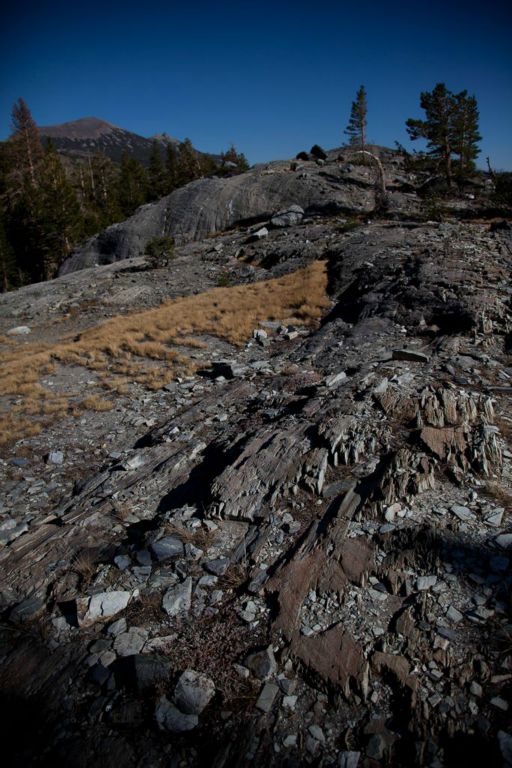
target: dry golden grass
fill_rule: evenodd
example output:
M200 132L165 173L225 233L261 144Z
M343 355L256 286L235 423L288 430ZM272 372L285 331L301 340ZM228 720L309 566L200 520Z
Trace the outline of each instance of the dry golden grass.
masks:
M310 324L316 322L329 304L326 294L327 279L325 262L315 262L305 268L283 277L247 285L215 288L202 294L189 296L170 301L154 309L113 318L85 331L77 338L65 339L53 344L14 344L0 352L0 398L16 397L9 414L0 414L0 445L37 433L52 419L80 414L84 408L102 412L113 406L95 394L81 401L78 395L63 395L49 391L40 384L40 377L54 373L55 363L65 366L81 366L98 374L100 386L120 394L127 391L128 381L134 381L154 390L162 388L176 376L191 376L199 365L182 353L184 348L199 349L208 346L195 335L209 335L221 338L235 345L243 344L262 320L290 321L296 324Z
M72 559L71 565L72 571L76 573L80 578L80 585L82 589L86 589L89 585L96 571L97 567L96 561L91 552L85 551L78 554Z
M81 404L86 410L90 410L98 412L109 411L114 407L112 402L102 399L99 395L93 394L83 400Z

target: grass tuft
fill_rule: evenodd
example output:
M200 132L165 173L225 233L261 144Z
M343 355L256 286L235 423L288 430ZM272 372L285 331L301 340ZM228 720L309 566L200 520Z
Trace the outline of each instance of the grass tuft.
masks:
M287 276L245 285L218 287L201 294L188 296L169 301L154 309L114 317L86 331L73 339L65 338L53 344L9 343L0 353L0 445L5 445L38 433L53 420L78 415L85 409L105 412L113 407L112 403L94 394L80 402L80 393L60 394L45 388L40 381L43 376L54 373L56 364L63 366L81 366L97 374L99 386L120 394L127 393L129 382L136 382L152 390L160 389L176 377L193 375L200 365L184 354L187 349L202 349L207 345L195 336L214 336L237 346L245 343L259 323L267 319L306 325L315 324L329 305L326 293L327 279L325 262L315 262Z

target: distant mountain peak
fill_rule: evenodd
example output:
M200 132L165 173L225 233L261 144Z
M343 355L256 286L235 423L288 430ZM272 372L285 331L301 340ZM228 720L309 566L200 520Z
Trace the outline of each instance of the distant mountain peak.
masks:
M56 150L60 155L72 160L84 161L96 152L102 153L118 164L121 160L122 156L126 152L144 165L149 166L154 141L160 142L162 153L169 144L175 148L182 143L164 131L149 138L145 137L101 119L94 117L84 117L73 121L69 121L55 125L38 127L39 132L42 137L51 139Z
M53 138L62 138L80 140L94 140L111 133L116 130L124 130L104 120L93 117L85 117L75 120L56 125L39 127L40 134Z

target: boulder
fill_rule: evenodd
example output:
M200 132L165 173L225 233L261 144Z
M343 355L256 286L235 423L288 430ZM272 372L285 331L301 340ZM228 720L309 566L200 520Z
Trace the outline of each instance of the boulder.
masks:
M127 606L131 597L131 592L115 590L110 592L103 592L92 596L89 601L87 611L84 618L85 623L93 622L99 619L108 618L125 609Z
M215 686L212 680L207 676L192 669L188 669L183 672L179 679L174 692L174 699L176 704L182 712L189 714L198 715L205 709L215 694Z
M168 731L172 733L180 733L190 731L197 727L199 720L197 715L184 713L178 709L163 695L157 705L155 712L155 717L160 729Z
M170 587L163 597L162 606L168 615L172 617L189 611L191 605L192 591L192 579L189 577L180 584Z
M329 213L372 210L374 203L373 191L350 183L334 182L322 175L319 166L313 166L307 175L289 172L289 163L276 162L268 169L260 166L240 175L226 178L204 178L190 183L158 201L141 207L126 221L112 225L77 248L60 267L59 276L85 268L111 263L143 254L147 243L156 236L169 235L179 244L204 238L208 234L251 223L267 221L275 211L289 212L292 205L309 213Z
M273 215L270 221L271 227L280 228L292 226L301 222L304 216L304 209L298 205L292 205L287 208L279 211Z

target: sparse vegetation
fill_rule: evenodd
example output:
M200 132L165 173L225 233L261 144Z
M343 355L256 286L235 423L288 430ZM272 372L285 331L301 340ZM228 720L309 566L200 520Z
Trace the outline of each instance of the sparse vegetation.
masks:
M174 241L172 237L168 236L162 236L154 238L148 242L145 249L146 257L150 266L154 268L167 266L169 261L174 257Z
M503 206L512 207L512 172L499 172L494 174L495 187L495 191L492 197L494 203Z
M356 229L361 223L358 218L352 217L339 224L338 224L336 228L338 232L343 233L348 233Z
M247 285L215 288L202 294L180 298L150 310L113 318L84 332L75 340L62 340L55 344L8 344L0 352L0 397L4 398L4 411L0 418L0 444L11 443L23 437L36 434L53 420L80 415L85 410L106 411L114 407L110 401L93 393L84 398L79 392L66 395L51 391L39 381L58 366L82 366L98 375L98 385L114 392L125 393L129 382L135 382L153 390L160 389L176 376L193 374L199 365L175 347L196 349L204 348L205 342L194 337L198 335L217 336L234 345L243 345L261 320L289 320L296 324L310 324L316 322L328 305L326 268L324 262L315 262L305 268L279 278Z

